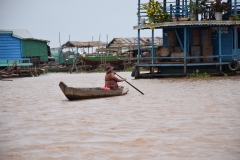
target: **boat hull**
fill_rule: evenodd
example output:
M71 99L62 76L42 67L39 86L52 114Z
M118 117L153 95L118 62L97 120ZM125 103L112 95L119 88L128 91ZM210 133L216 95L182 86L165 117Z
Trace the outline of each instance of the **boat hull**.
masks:
M64 82L60 82L59 85L64 95L70 100L79 100L84 99L99 98L106 97L119 96L127 94L128 90L128 88L126 88L115 90L101 90L101 88L100 87L90 88L80 88L68 87Z
M87 57L83 57L82 60L86 65L98 65L104 63L108 63L112 65L119 65L124 63L124 58L125 60L126 56L102 56L104 57L98 56L85 56Z

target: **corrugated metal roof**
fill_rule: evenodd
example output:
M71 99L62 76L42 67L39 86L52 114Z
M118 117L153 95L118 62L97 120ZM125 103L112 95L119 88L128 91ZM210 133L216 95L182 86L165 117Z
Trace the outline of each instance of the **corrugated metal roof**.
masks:
M4 30L0 29L0 31L10 31L14 34L12 35L15 36L18 38L24 39L25 38L34 38L32 36L27 29L10 29Z
M137 37L133 37L131 38L115 38L106 46L109 47L124 47L137 46L138 44L138 39ZM152 43L152 38L150 37L140 37L140 45L151 45ZM160 37L154 37L154 45L158 45L161 46L163 42L161 41L164 40Z
M79 41L69 41L62 45L63 49L65 47L93 47L104 46L106 45L102 42L96 41L83 42Z
M180 26L193 26L193 25L195 26L202 27L202 25L208 25L209 27L219 25L227 25L225 26L234 25L240 25L240 21L239 20L237 21L232 21L226 20L220 21L212 20L209 20L205 21L184 21L170 22L156 23L154 24L155 28L161 28L169 26L175 26L173 27ZM134 29L149 29L149 25L147 28L146 24L142 25L137 25L132 28Z
M12 36L17 38L22 39L29 40L27 39L31 40L35 40L49 42L51 41L46 40L33 38L33 37L27 29L8 29L6 30L0 29L0 32L12 32Z

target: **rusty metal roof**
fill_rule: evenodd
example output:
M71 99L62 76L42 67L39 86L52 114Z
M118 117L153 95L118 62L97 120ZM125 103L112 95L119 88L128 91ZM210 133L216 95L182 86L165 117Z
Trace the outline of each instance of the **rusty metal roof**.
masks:
M80 41L69 41L62 45L63 48L68 47L81 47L79 48L86 47L94 47L105 46L105 43L97 41L82 42Z
M107 48L110 47L122 47L137 46L138 44L138 39L137 37L134 37L130 38L115 38L106 46ZM151 45L152 43L152 38L150 37L140 37L140 45ZM160 45L161 47L162 43L162 38L160 37L154 37L154 45Z

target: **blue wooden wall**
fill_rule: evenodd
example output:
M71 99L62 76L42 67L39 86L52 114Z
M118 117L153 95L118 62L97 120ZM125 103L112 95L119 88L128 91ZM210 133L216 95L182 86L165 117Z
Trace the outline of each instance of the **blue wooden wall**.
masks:
M21 40L17 38L13 37L12 38L12 33L0 33L0 60L4 60L9 59L16 60L21 59L22 55L21 57Z

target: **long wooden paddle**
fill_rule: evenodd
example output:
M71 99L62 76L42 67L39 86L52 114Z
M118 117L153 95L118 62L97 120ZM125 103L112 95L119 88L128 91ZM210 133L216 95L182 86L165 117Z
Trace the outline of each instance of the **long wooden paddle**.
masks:
M125 83L126 82L138 91L143 95L145 94L131 84L127 81L125 79ZM123 79L122 77L115 72L116 75Z

